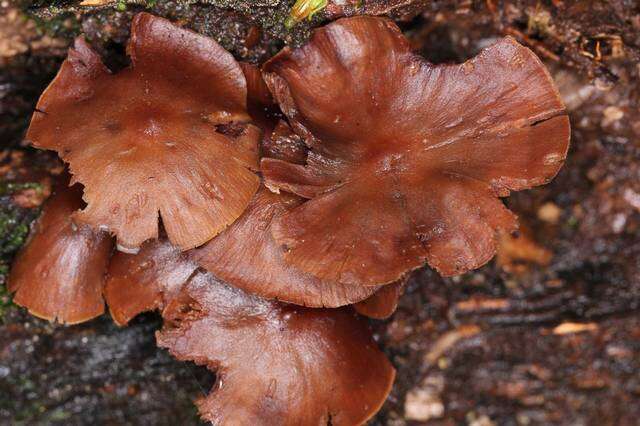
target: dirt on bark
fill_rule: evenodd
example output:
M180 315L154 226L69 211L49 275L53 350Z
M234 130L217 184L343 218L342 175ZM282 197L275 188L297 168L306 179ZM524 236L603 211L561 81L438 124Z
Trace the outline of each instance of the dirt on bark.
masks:
M47 176L61 167L51 155L33 152L22 145L23 132L39 93L52 78L73 35L82 31L112 67L122 66L129 22L135 11L145 9L173 19L217 39L239 59L259 63L287 44L302 43L312 27L339 16L360 13L387 13L398 21L415 49L434 63L463 61L503 35L511 35L537 52L550 68L569 111L573 132L568 162L551 185L511 195L507 204L520 218L522 230L517 238L501 240L499 256L484 268L446 280L427 268L413 274L395 315L387 321L372 321L377 339L399 372L391 397L371 424L496 425L635 425L640 417L640 114L640 6L632 0L592 1L365 1L346 8L331 0L325 11L289 31L283 26L292 2L276 0L204 2L112 2L96 8L80 7L77 2L24 2L0 5L0 142L4 148L0 161L0 254L4 273L47 191ZM153 332L160 325L156 315L143 316L125 330L115 327L107 316L75 327L54 326L32 318L10 303L10 296L0 292L0 424L200 424L191 401L209 390L212 378L202 369L172 360L165 351L155 348Z

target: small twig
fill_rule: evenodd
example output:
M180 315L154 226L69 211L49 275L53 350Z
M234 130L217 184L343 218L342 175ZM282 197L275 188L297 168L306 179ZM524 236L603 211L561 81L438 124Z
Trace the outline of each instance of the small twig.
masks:
M560 62L560 57L556 54L551 51L538 41L532 39L520 31L516 29L511 27L507 27L504 31L506 34L511 35L522 40L527 44L531 46L541 55L548 59L556 62Z

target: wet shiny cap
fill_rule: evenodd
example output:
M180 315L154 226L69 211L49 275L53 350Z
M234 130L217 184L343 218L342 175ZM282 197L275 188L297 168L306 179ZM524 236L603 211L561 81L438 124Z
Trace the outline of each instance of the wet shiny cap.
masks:
M78 38L56 77L40 98L26 137L37 148L54 150L68 163L74 180L83 184L86 207L75 215L76 219L97 229L107 230L116 236L119 250L134 253L144 241L157 238L160 217L171 243L184 250L203 244L235 220L246 207L259 185L259 179L253 172L257 167L260 130L248 122L246 81L241 68L232 55L211 39L179 27L164 19L141 12L133 19L127 51L131 59L131 66L115 74L109 72L96 54L82 38Z
M548 182L560 170L566 156L570 134L569 119L548 71L534 53L507 36L461 65L433 65L413 53L398 27L390 19L362 16L337 20L315 31L310 41L300 48L286 48L263 66L266 81L293 129L310 148L305 164L270 158L261 159L261 168L267 188L292 192L308 200L276 220L271 230L288 263L321 279L356 285L379 285L393 282L426 262L444 276L457 275L485 264L496 252L496 232L510 232L518 226L515 217L498 198Z
M193 361L216 372L217 381L210 395L196 402L202 418L216 425L229 424L254 425L275 422L281 425L357 425L363 423L377 412L389 393L396 372L383 353L376 347L366 321L356 315L351 308L331 309L311 309L269 301L249 295L218 280L208 273L200 273L195 275L164 311L165 326L157 335L158 344L179 359Z
M82 197L82 189L79 184L69 188L64 180L56 186L53 194L45 203L40 217L32 226L28 241L19 253L13 263L8 281L8 290L15 293L13 302L28 309L30 313L37 317L66 324L76 324L95 318L104 312L103 288L107 266L112 252L113 242L110 236L103 232L97 232L87 226L77 225L71 219L71 213L83 206Z

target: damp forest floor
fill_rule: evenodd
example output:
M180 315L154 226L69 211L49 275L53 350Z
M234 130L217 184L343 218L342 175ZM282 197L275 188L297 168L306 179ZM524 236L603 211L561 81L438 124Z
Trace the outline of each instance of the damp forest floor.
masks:
M551 185L511 195L506 204L519 215L522 228L518 238L501 239L499 255L485 267L456 278L442 278L427 268L414 273L392 319L372 322L375 336L399 372L389 399L371 425L638 425L640 409L640 7L632 0L592 1L436 1L362 1L345 13L389 13L400 25L416 50L435 63L464 61L502 35L510 35L532 48L547 63L568 108L572 125L572 142L566 165ZM49 172L60 167L53 156L25 148L22 138L37 97L54 75L73 36L82 31L112 67L121 66L130 17L142 8L173 19L217 39L239 59L260 64L284 45L302 43L312 28L330 18L323 11L289 31L283 25L292 2L283 0L182 2L108 2L97 8L80 7L76 1L0 1L0 424L23 425L200 425L192 400L208 392L214 378L201 368L176 361L155 346L154 333L161 321L153 314L138 317L130 327L118 329L107 316L73 328L53 325L34 319L13 304L2 283L15 252L24 242L28 229L50 187Z

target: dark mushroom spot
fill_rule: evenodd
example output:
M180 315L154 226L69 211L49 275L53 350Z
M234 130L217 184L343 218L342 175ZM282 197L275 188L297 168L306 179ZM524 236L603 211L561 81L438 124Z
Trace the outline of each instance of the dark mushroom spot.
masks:
M247 86L242 70L232 56L211 39L180 28L164 19L141 12L134 18L127 50L131 58L131 66L115 74L110 73L83 39L78 38L56 77L39 100L37 108L49 114L34 114L27 137L35 147L56 150L69 165L75 180L83 184L86 208L75 214L77 220L97 228L104 227L117 236L119 248L129 251L137 249L143 241L158 237L158 218L160 214L170 242L184 250L203 244L231 223L241 214L258 187L259 179L252 171L257 169L259 129L247 130L240 135L217 133L214 126L240 122L250 128L247 106ZM193 191L209 183L217 185L224 199L211 197L206 191ZM123 199L145 201L114 212L113 207Z
M294 195L284 194L275 194L263 188L259 190L243 215L227 229L203 246L190 252L190 257L201 266L211 272L217 277L247 292L269 299L273 299L310 307L337 307L361 301L376 292L377 286L367 287L341 284L334 282L321 280L309 274L300 271L285 262L280 247L273 238L271 231L272 224L283 214L299 205L302 200Z
M242 123L226 123L222 124L219 124L215 126L217 132L223 135L228 136L232 138L237 138L241 136L246 130L246 125Z
M122 125L118 122L109 120L104 124L104 129L111 133L113 135L115 135L123 131Z
M302 137L310 149L305 165L269 158L262 159L261 168L267 187L292 192L309 200L277 219L271 228L276 241L289 247L284 258L293 266L325 280L357 285L378 285L392 282L426 262L445 276L462 273L488 262L496 252L496 231L512 231L517 225L516 218L497 197L548 182L559 170L567 153L570 131L567 115L549 74L537 56L507 36L463 65L434 66L411 52L408 43L395 24L386 18L360 17L338 20L316 31L309 43L298 49L286 48L263 66L264 78L296 133Z
M28 309L30 313L37 317L66 324L77 324L94 318L104 313L104 302L102 294L105 273L113 247L112 239L106 233L94 231L86 226L76 226L71 219L72 212L82 207L82 188L78 185L70 187L60 184L45 204L42 214L32 229L29 239L14 261L8 281L8 290L16 293L13 302Z
M210 395L197 401L201 417L214 424L261 424L274 421L282 425L327 425L330 418L333 426L362 424L374 414L386 399L396 373L382 352L376 347L366 322L349 308L325 310L297 307L254 297L217 280L209 273L197 273L164 310L165 327L157 334L158 344L179 359L193 361L216 372L217 382Z

